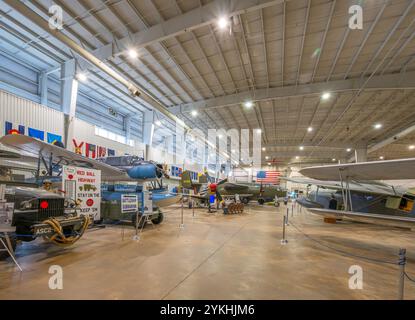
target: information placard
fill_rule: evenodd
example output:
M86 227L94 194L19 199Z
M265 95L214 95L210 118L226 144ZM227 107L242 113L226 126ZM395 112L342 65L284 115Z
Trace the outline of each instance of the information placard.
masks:
M122 213L133 213L138 211L139 210L138 205L138 196L134 194L122 194L121 197L121 209Z
M63 189L65 192L65 197L76 200L79 204L79 213L85 215L89 215L92 219L96 221L100 219L101 189L101 172L102 171L88 168L68 166L63 166Z

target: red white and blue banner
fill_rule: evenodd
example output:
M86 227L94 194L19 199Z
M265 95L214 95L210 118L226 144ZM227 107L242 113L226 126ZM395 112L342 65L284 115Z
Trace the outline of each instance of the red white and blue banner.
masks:
M257 174L257 182L260 182L270 184L279 184L280 182L280 181L279 177L281 176L281 172L279 171L259 171Z

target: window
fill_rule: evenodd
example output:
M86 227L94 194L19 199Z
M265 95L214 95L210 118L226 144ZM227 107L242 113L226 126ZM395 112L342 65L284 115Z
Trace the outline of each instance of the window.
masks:
M130 139L126 139L126 137L107 130L99 127L95 126L95 135L105 138L124 144L126 144L132 147L135 145L134 140Z

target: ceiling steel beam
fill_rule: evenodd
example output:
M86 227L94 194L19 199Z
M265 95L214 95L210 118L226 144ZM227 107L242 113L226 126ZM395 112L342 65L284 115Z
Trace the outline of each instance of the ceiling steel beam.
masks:
M248 100L260 101L285 98L289 97L306 96L320 94L327 91L332 93L356 91L360 89L364 83L369 79L368 78L356 79L341 80L303 85L294 86L287 86L282 88L260 89L256 90L254 97L250 91L204 100L188 104L178 105L168 109L175 114L182 112L190 112L193 110L216 108L238 104ZM365 86L366 91L376 90L415 89L415 72L409 72L402 74L395 74L379 76L373 76Z

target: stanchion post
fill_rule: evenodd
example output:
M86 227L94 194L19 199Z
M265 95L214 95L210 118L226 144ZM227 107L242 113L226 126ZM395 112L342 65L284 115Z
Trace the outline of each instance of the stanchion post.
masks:
M192 214L193 218L195 215L195 208L194 210L195 204L195 202L196 201L192 200Z
M294 214L294 204L292 204L292 208L291 213L292 211L292 218Z
M287 211L285 221L285 225L289 225L289 218L288 220L289 214L289 209L287 206Z
M406 249L401 248L399 251L399 263L398 261L399 267L399 272L400 270L399 277L399 285L398 300L404 300L404 287L405 275L406 255Z
M184 227L184 199L182 195L181 208L181 221L180 228L183 229Z
M283 219L283 239L281 240L281 244L284 245L285 245L289 242L286 239L286 217L284 214Z

